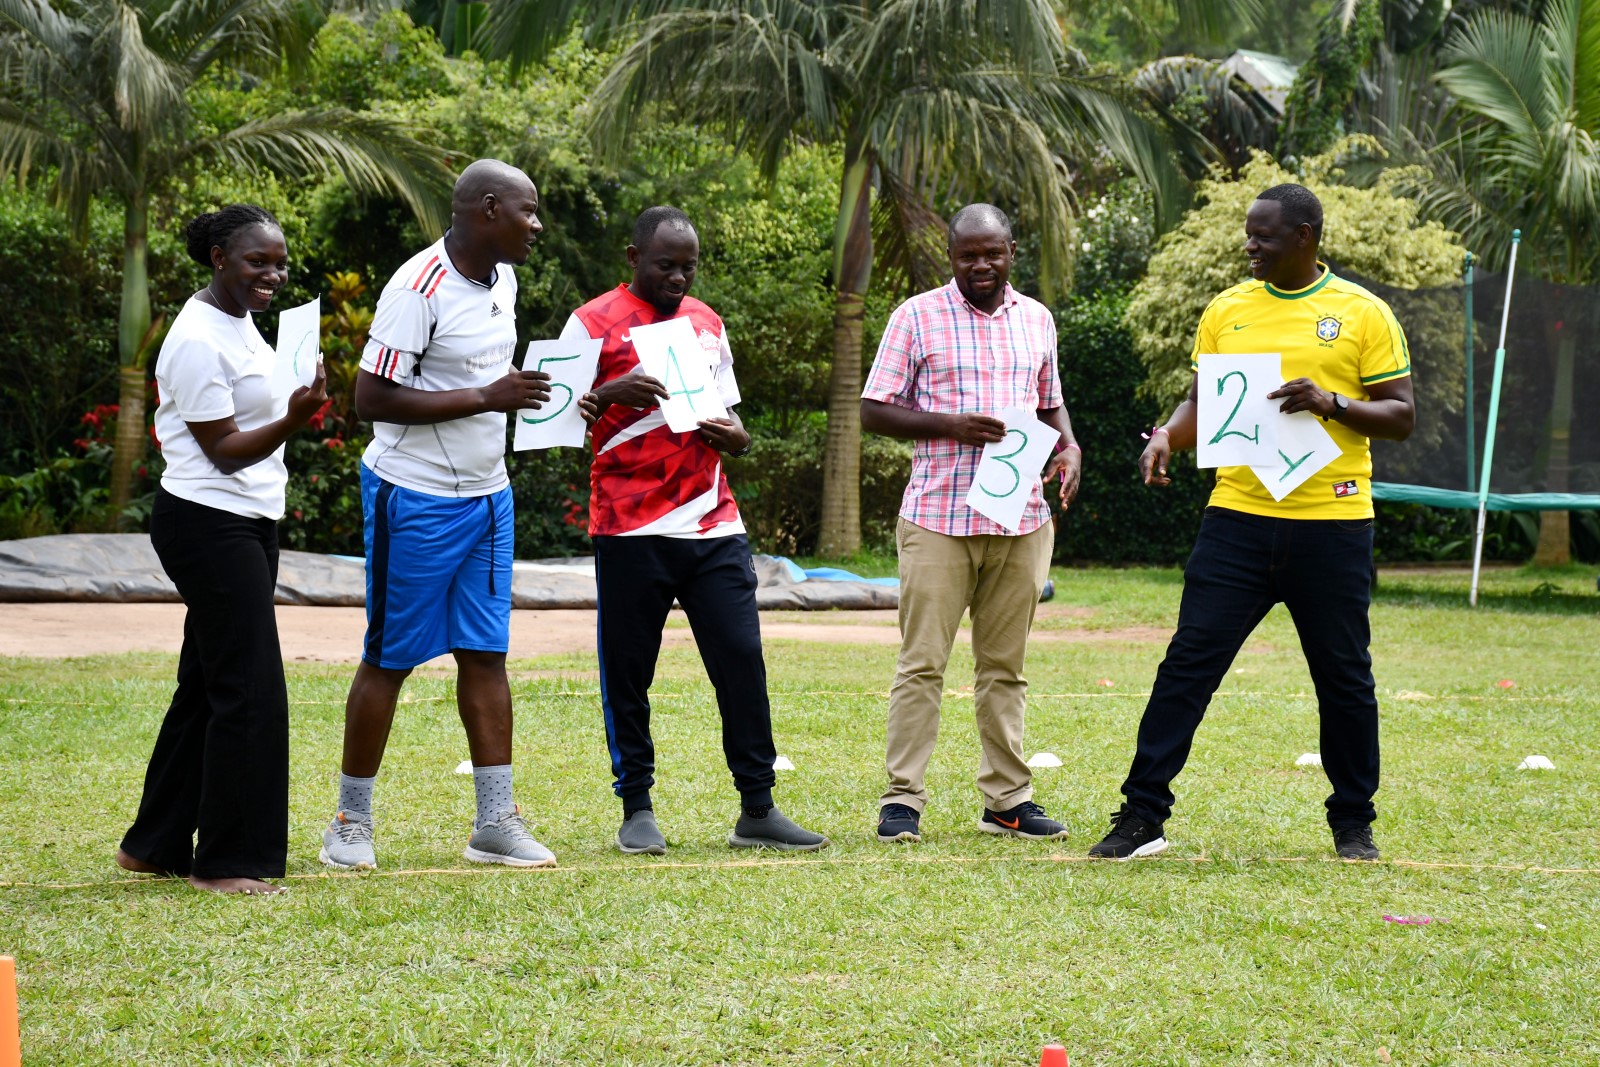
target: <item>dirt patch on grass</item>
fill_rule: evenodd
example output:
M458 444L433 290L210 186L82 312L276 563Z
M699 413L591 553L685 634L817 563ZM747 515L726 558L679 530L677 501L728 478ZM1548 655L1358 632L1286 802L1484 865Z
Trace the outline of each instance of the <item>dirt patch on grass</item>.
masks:
M135 652L177 652L181 646L184 606L164 603L60 603L0 604L0 656L63 658ZM286 606L277 607L281 646L287 662L355 663L359 658L366 617L362 608ZM794 640L823 643L893 646L901 641L895 611L835 611L811 613L786 611L763 614L761 631L767 641ZM515 659L549 655L593 653L597 621L593 610L519 610L512 613L510 656ZM1164 643L1172 631L1158 627L1137 626L1103 630L1035 628L1032 641ZM674 611L663 636L663 648L693 646L693 636L682 613ZM1092 609L1046 603L1040 607L1039 621L1092 618ZM959 640L971 640L965 628Z

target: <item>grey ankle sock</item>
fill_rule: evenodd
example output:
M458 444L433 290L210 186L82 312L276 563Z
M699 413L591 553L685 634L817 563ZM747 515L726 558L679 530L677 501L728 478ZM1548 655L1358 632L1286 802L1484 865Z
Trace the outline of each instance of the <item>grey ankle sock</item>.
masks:
M371 818L375 777L355 777L340 773L339 810L364 815Z
M477 804L476 828L497 821L501 813L514 808L512 784L513 770L511 764L497 766L481 767L474 766L473 773Z

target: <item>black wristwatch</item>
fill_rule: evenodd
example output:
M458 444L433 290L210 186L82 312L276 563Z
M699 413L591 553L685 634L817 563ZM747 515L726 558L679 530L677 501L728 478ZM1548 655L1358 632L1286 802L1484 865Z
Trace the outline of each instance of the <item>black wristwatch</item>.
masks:
M743 448L736 450L729 451L725 454L733 458L740 458L748 455L751 451L753 447L753 440L746 444Z
M1334 405L1334 410L1331 415L1326 415L1322 417L1324 422L1330 420L1338 421L1346 414L1349 409L1349 399L1339 394L1332 394Z

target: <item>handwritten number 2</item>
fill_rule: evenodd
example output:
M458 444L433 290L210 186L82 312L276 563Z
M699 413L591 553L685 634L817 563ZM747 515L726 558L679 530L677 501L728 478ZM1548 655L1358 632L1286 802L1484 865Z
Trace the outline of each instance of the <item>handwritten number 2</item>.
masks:
M1238 377L1241 382L1240 392L1232 410L1215 435L1210 439L1209 444L1218 444L1224 437L1237 436L1258 444L1260 426L1258 424L1251 435L1238 430L1229 430L1228 427L1239 410L1248 389L1248 381L1242 372L1235 370L1220 378L1217 383L1217 396L1223 396L1226 383L1230 378Z
M525 414L519 416L523 422L534 425L549 421L557 417L569 407L574 397L573 390L568 386L559 382L551 382L551 390L561 389L566 395L562 403L557 407L538 417L530 417ZM567 361L579 358L577 354L566 356L541 358L534 369L541 372L547 363Z
M998 498L1008 497L1020 487L1022 481L1020 471L1009 459L1018 455L1024 451L1028 444L1028 438L1025 432L1019 429L1012 429L1007 431L1007 436L1014 434L1020 439L1019 445L1010 453L993 455L992 459L1009 469L1013 476L1013 485L1003 492L995 492L986 486L980 485L980 490L987 495Z

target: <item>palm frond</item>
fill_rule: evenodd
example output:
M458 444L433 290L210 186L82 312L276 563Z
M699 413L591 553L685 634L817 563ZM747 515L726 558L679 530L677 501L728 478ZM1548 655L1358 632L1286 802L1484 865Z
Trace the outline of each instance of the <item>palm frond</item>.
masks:
M1276 141L1276 115L1260 95L1216 63L1188 56L1159 59L1137 70L1131 79L1133 87L1169 128L1189 177L1200 178L1211 163L1221 160L1236 172L1248 162L1250 149L1269 149Z
M947 274L948 262L944 255L945 221L927 203L914 184L880 165L872 214L872 234L876 273L891 291L922 290L932 288Z
M152 36L164 54L187 68L192 76L218 62L260 73L269 73L286 61L294 68L304 63L320 21L319 12L302 0L173 0L152 23Z
M289 176L338 175L359 193L396 196L407 205L427 233L437 236L448 222L447 195L452 177L441 149L417 141L406 127L387 119L340 109L282 113L247 123L232 130L193 142L170 161L174 171L200 157L247 170L262 169Z
M118 4L110 7L110 17L99 29L96 51L101 52L109 69L112 85L112 96L119 125L124 129L149 134L170 123L173 112L184 108L184 94L190 79L181 68L175 69L146 41L146 27L139 8L131 4Z
M1534 136L1550 122L1543 65L1545 52L1539 26L1530 20L1511 12L1487 11L1470 21L1446 46L1440 58L1445 65L1435 77L1458 100L1458 106L1514 130Z
M863 79L900 85L936 69L969 65L977 57L1007 56L1007 66L1023 75L1053 75L1067 57L1051 4L1042 0L890 0L874 9L870 18L855 18L850 26L840 28L838 66L860 72Z
M685 119L722 129L740 146L756 157L769 177L796 136L827 140L834 138L839 118L835 105L834 75L805 37L771 20L721 10L671 12L645 22L636 41L620 56L593 95L590 131L603 154L621 156L639 121L663 104Z

